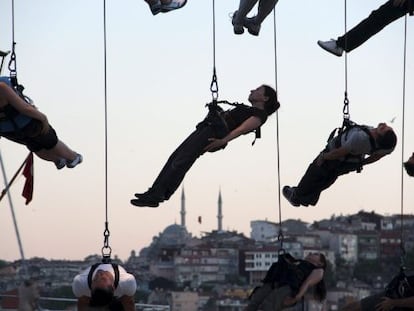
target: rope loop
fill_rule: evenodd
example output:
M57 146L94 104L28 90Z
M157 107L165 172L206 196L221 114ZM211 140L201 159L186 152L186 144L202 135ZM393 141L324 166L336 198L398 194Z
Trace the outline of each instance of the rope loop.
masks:
M343 108L343 118L344 120L348 120L350 119L349 106L349 101L347 91L345 91L344 105Z
M283 232L281 227L280 226L279 232L277 238L280 243L280 250L283 250L283 245L284 237Z
M214 102L216 102L218 98L218 84L216 72L216 68L214 66L212 80L210 85L210 89L212 96L213 103Z
M15 48L16 42L13 42L12 47L12 51L10 55L10 60L8 64L8 68L10 72L10 77L14 78L15 77L17 76L17 70L16 57Z

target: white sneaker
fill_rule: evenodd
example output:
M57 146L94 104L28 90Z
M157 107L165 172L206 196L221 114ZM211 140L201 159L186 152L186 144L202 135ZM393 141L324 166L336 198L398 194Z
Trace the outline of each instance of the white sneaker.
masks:
M71 161L66 163L66 166L69 168L73 168L79 164L82 163L83 159L82 155L78 154L77 153L75 159Z
M337 41L332 39L328 41L320 41L320 40L317 42L320 47L329 52L339 57L342 56L344 50L340 47L337 45Z

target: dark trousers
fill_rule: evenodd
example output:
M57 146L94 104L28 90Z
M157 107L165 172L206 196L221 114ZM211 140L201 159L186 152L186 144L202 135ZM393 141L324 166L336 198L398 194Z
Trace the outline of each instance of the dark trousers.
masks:
M197 125L196 130L185 139L180 145L171 155L148 192L164 200L168 200L180 185L187 172L198 158L204 153L204 148L210 143L208 139L211 138L222 138L227 135L228 132L225 123L217 116L213 114L209 114L204 121Z
M270 283L264 283L262 286L255 289L251 296L248 304L245 311L255 311L259 310L268 311L278 311L283 309L283 302L286 297L291 296L292 292L289 286L275 287L274 289Z
M308 168L295 190L295 196L300 203L304 205L316 205L322 191L328 188L336 181L339 176L350 172L355 171L359 168L359 164L340 161L324 161L321 166L317 165L315 159L309 166Z
M414 0L407 0L403 7L395 6L393 4L393 0L389 0L376 10L372 11L369 16L345 34L337 39L337 45L346 51L349 52L358 47L374 35L380 31L386 26L408 13L412 10Z

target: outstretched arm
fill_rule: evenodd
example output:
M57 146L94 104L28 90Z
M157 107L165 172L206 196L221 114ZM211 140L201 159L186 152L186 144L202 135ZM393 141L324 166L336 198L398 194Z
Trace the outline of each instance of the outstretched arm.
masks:
M336 160L344 157L349 154L349 150L347 148L343 147L339 147L339 148L332 149L331 151L326 152L322 152L319 156L317 160L317 164L320 165L326 160Z
M299 301L305 294L309 287L310 287L317 284L318 283L323 279L324 271L323 269L316 269L311 272L311 273L306 280L302 283L300 288L298 292L295 296L296 297L289 297L285 298L284 303L284 304L288 306L293 304Z
M368 157L365 159L364 159L362 164L364 165L373 163L377 161L386 155L384 154L382 154L374 153Z
M378 311L388 311L393 309L397 307L407 307L412 308L414 305L414 297L403 298L397 299L392 299L385 297L383 297L381 302L380 303L376 305L375 310Z
M208 144L204 150L205 151L209 151L214 150L220 147L221 147L230 141L240 136L241 135L245 134L254 130L261 126L262 122L261 122L260 118L259 118L255 116L251 116L240 125L229 133L228 135L223 138L219 139L215 138L211 138L208 140L212 143Z
M135 309L135 305L134 298L133 296L129 296L125 295L121 297L120 296L120 301L124 308L124 311L134 311Z

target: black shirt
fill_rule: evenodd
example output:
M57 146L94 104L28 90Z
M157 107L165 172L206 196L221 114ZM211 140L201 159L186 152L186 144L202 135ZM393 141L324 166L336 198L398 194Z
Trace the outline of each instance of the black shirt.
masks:
M236 108L226 111L222 112L222 115L226 122L230 132L239 126L246 120L252 116L255 116L261 119L261 124L265 123L267 119L267 115L265 111L261 109L255 107L245 106L237 106Z

